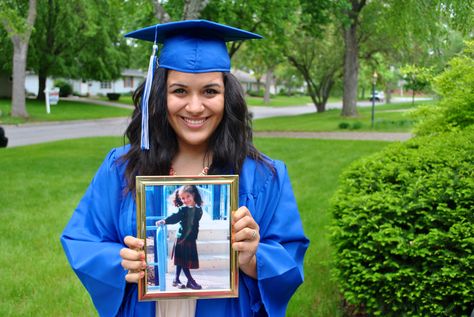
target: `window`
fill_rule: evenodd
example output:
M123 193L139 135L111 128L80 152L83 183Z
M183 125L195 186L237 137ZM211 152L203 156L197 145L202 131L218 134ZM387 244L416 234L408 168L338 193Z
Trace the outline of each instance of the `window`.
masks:
M125 84L123 84L125 88L133 88L133 77L127 76L126 75L123 79L124 83Z
M109 81L104 81L106 82L101 82L100 84L100 88L103 89L111 89L111 82Z

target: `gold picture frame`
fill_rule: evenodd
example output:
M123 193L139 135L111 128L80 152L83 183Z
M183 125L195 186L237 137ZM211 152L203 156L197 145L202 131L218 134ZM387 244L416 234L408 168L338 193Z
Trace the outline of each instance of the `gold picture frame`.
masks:
M238 207L238 175L210 175L197 177L177 176L136 176L137 230L137 237L144 240L145 260L147 264L145 275L138 283L138 299L143 301L178 298L213 298L238 297L238 279L237 252L232 250L234 235L232 228L232 214ZM179 279L183 284L176 284L177 261L194 264L189 271L195 283L190 282L182 272ZM183 195L184 186L188 191L193 188L197 190L199 198L193 193L193 199L200 200L202 204L188 205L183 204L179 195ZM197 239L184 227L194 215L199 223ZM188 248L188 243L196 245L190 248L196 250L199 269L191 269L197 265L195 257L186 257L182 251L184 247ZM159 222L163 219L167 219L170 224ZM181 221L171 224L177 220L181 216ZM191 215L185 220L185 214Z

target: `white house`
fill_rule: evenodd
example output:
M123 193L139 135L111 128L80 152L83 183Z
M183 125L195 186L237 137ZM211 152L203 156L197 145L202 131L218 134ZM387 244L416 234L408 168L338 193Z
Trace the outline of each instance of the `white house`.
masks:
M133 92L145 78L145 73L138 70L125 69L123 70L120 78L116 80L103 82L91 80L92 81L84 81L72 79L66 80L68 82L72 85L74 94L83 95L105 95L108 93L121 93L121 94ZM25 82L25 89L28 95L37 95L39 84L38 75L27 71ZM1 88L0 93L6 96L11 96L11 80L9 86L9 94L7 91L3 92L3 83L6 82L6 78L0 77ZM46 88L53 88L54 84L54 80L51 78L47 78Z
M122 71L121 78L113 81L105 81L101 82L97 81L91 81L69 80L73 87L74 92L80 95L105 95L108 93L119 93L123 94L127 93L131 93L144 81L146 74L139 70L130 69L126 69Z

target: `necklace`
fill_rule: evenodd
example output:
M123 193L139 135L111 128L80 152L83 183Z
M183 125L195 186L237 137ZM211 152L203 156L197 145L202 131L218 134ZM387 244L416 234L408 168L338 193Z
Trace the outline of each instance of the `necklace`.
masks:
M204 167L202 171L197 175L199 176L206 176L208 173L209 167L205 166L207 167ZM176 176L176 173L172 166L170 168L169 175L172 176Z

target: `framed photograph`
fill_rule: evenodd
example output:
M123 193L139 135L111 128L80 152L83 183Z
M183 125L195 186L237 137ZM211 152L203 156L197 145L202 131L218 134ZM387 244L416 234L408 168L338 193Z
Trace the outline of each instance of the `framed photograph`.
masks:
M238 296L238 278L237 253L232 250L233 232L231 222L233 213L238 207L238 175L211 175L197 177L175 176L136 176L137 228L137 237L145 241L144 249L147 266L144 278L140 279L138 286L139 300L154 300L176 298L217 298Z

